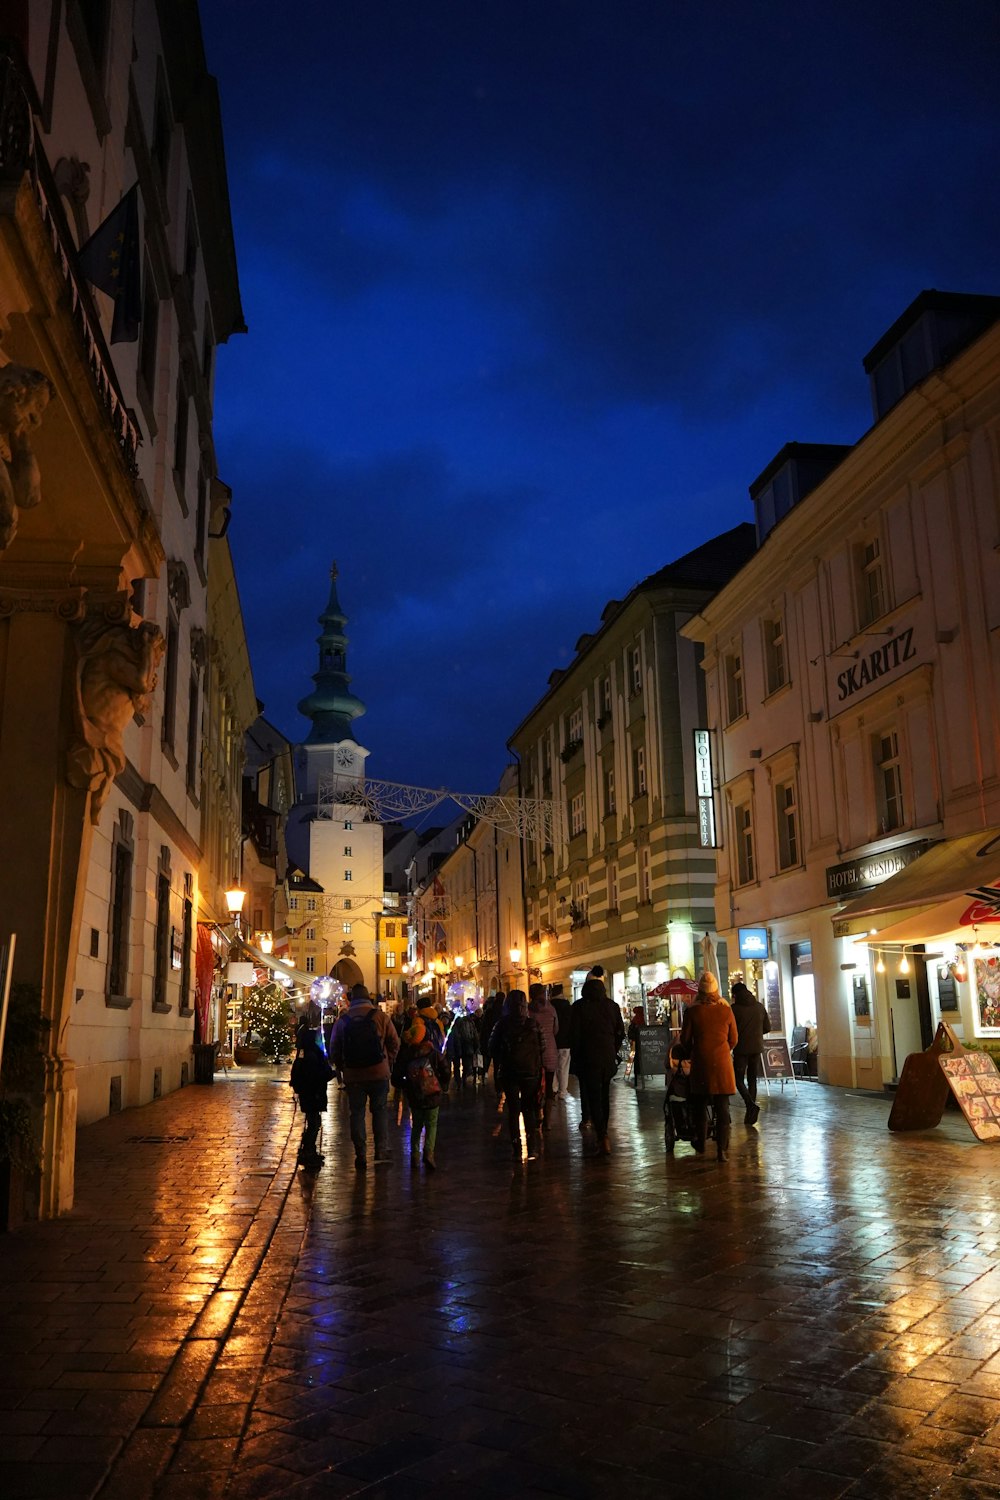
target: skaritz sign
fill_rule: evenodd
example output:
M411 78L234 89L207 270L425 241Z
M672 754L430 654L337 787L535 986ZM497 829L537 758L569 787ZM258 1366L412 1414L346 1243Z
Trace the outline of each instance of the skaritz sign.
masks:
M839 674L836 679L838 701L844 702L876 681L891 674L904 663L916 659L917 653L913 640L913 627L907 627Z

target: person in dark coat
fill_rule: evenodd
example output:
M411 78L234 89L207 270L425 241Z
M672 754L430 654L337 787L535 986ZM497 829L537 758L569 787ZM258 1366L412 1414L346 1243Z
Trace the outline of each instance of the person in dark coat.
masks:
M522 990L512 989L504 1001L502 1014L493 1031L489 1042L497 1087L505 1096L511 1148L516 1160L520 1160L520 1116L524 1118L529 1160L537 1156L540 1148L539 1109L543 1084L543 1035L535 1020L529 1016L527 997Z
M464 1006L459 1006L452 1019L446 1037L446 1052L457 1088L461 1090L470 1077L475 1081L476 1061L479 1045L478 1029L474 1018L465 1012Z
M304 1125L297 1158L298 1164L307 1167L320 1167L325 1159L316 1149L322 1114L327 1110L327 1086L334 1072L325 1051L319 1029L310 1029L304 1021L297 1029L296 1037L297 1052L291 1068L290 1082L304 1117Z
M577 1068L583 1109L596 1137L598 1151L606 1155L611 1151L608 1129L610 1110L610 1084L618 1066L618 1054L625 1038L625 1028L619 1008L607 995L603 981L589 977L584 983L580 999L571 1009L571 1045Z
M731 1001L739 1038L733 1050L736 1088L745 1104L745 1125L754 1126L761 1112L757 1103L757 1081L764 1036L770 1029L770 1018L765 1007L743 982L737 981L731 986Z
M700 976L697 998L686 1008L681 1035L681 1046L691 1061L690 1090L694 1135L692 1143L697 1154L704 1153L708 1100L712 1100L715 1109L717 1154L720 1163L728 1160L731 1127L728 1098L737 1091L731 1051L739 1038L733 1010L721 995L715 976L707 972Z
M484 1080L491 1063L490 1041L493 1031L501 1017L505 996L502 991L492 993L484 1000L480 1016L480 1051L483 1057ZM496 1081L496 1073L494 1068L494 1081Z
M556 1041L558 1055L555 1084L557 1094L563 1097L567 1096L571 1054L570 1045L571 1017L571 1003L564 994L562 983L555 983L549 987L549 1001L556 1013L558 1024Z

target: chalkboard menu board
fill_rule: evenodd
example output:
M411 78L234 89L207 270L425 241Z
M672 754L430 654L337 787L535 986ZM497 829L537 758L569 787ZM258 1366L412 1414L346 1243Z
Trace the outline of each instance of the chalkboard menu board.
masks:
M764 978L765 986L764 1003L768 1013L771 1031L780 1031L782 1024L778 970L777 964L770 964L765 966Z
M784 1036L773 1037L769 1035L764 1038L762 1058L764 1076L769 1079L794 1079L794 1073L787 1040Z
M668 1066L667 1056L674 1033L667 1026L647 1026L639 1028L638 1036L638 1058L636 1070L638 1076L644 1078L656 1075L664 1075Z
M939 1062L954 1095L974 1134L981 1141L1000 1141L1000 1073L991 1057L982 1053L965 1052L959 1055L940 1055Z

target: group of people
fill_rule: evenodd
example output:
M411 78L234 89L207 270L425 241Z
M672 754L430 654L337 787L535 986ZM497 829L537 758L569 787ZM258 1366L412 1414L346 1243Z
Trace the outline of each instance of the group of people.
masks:
M594 971L584 984L580 998L571 1005L560 986L531 985L529 996L519 989L490 996L478 1017L459 1012L448 1027L430 1000L406 1012L399 1029L361 984L353 987L349 1002L327 1035L307 1018L298 1027L290 1081L305 1117L298 1159L305 1168L323 1164L317 1143L330 1080L339 1075L347 1094L356 1171L368 1169L367 1117L371 1117L375 1166L389 1161L389 1088L405 1096L411 1115L410 1166L436 1170L435 1151L439 1109L454 1070L459 1085L492 1065L495 1084L505 1109L512 1152L520 1158L523 1120L529 1158L538 1155L556 1097L567 1094L570 1070L578 1076L581 1101L581 1128L591 1135L594 1153L609 1154L610 1083L618 1066L625 1035L621 1012L607 994L601 973Z

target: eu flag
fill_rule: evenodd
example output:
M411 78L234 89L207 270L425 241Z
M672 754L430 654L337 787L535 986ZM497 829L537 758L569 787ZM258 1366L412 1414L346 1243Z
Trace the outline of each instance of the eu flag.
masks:
M141 310L141 279L138 210L138 187L137 183L124 196L112 212L83 245L78 254L78 267L87 280L114 299L111 342L133 342L138 339Z

